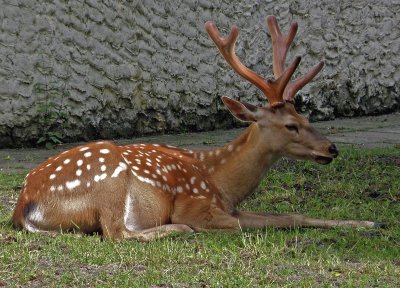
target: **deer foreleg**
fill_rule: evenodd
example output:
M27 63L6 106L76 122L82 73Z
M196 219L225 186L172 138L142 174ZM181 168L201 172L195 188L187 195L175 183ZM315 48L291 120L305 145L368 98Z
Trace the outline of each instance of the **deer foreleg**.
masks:
M374 222L368 221L346 220L327 220L321 219L311 218L298 214L281 214L257 212L241 212L237 211L232 215L239 220L240 225L244 228L264 228L268 227L275 228L283 228L306 227L331 228L332 227L365 227L369 228L373 227L377 227L380 225Z

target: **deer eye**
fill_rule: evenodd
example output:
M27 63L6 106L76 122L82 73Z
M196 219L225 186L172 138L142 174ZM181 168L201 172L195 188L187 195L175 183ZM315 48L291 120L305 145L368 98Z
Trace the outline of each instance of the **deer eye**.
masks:
M288 124L284 126L290 131L294 131L293 132L299 133L298 127L294 124Z

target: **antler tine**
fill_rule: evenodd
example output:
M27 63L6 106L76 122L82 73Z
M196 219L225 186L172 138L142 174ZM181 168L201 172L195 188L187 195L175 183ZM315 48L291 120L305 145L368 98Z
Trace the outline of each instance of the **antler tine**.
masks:
M297 32L298 26L297 22L293 22L290 27L288 34L285 36L283 36L280 30L279 26L277 22L276 17L272 16L268 16L266 20L267 20L267 24L270 31L272 40L273 48L273 68L275 79L278 79L282 74L285 69L285 63L287 52Z
M283 99L288 102L293 102L295 97L296 93L308 83L320 72L324 65L324 61L323 63L322 61L318 64L310 71L305 75L293 81L287 85L286 89L284 90Z
M273 68L275 79L278 79L282 74L285 69L285 62L288 50L297 32L298 26L297 22L293 22L290 27L288 34L285 36L283 36L280 30L276 17L272 16L268 16L266 19L267 24L270 31L273 45ZM293 102L295 96L297 92L315 77L321 70L324 64L323 62L320 62L308 73L304 76L297 79L289 83L285 88L283 95L283 100L289 102Z
M239 33L239 29L235 24L232 28L229 36L225 38L221 36L214 22L208 21L205 25L206 30L216 45L220 52L227 62L233 69L236 72L241 76L259 88L265 95L268 99L271 105L280 105L284 103L282 96L283 93L277 93L276 82L271 81L267 81L259 75L253 71L242 64L239 59L236 55L234 49L235 43ZM278 81L283 83L285 81Z
M275 84L278 96L279 95L283 95L286 90L286 88L291 77L295 71L299 64L301 60L301 56L296 56L294 60L291 64L283 73L273 84ZM283 97L281 99L285 100Z

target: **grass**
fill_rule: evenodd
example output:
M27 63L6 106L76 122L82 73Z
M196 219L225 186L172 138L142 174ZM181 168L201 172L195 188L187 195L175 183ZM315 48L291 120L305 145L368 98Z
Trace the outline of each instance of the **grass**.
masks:
M395 287L400 285L400 149L357 150L348 148L331 165L323 166L312 163L283 160L267 175L257 192L243 203L241 209L257 211L293 212L326 218L371 220L387 223L386 229L306 229L250 231L238 233L203 233L191 235L178 235L150 243L140 243L133 241L103 241L97 236L80 237L70 234L51 236L32 234L14 230L10 223L10 216L25 175L0 174L0 285L19 286L87 286L110 287L114 286L141 287L318 287L342 286L347 287Z

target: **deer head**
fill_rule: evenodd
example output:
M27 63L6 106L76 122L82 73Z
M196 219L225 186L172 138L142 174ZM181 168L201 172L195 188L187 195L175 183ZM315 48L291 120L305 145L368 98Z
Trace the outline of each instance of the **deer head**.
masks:
M242 64L236 55L234 49L235 43L239 33L239 27L233 26L229 35L225 38L221 36L215 24L210 21L205 24L205 28L227 62L233 69L237 73L260 89L269 101L268 105L264 107L258 107L248 103L237 101L226 96L222 97L223 103L236 118L242 121L255 123L259 129L261 138L260 145L268 145L269 149L280 155L302 160L312 160L321 164L328 164L339 154L335 145L316 131L306 118L296 112L294 105L294 97L299 90L316 76L323 66L323 62L319 63L306 75L290 82L291 77L300 63L301 57L297 55L290 65L285 69L285 63L287 52L295 36L298 26L296 22L292 23L286 36L282 35L275 16L267 16L266 21L271 34L273 51L273 64L274 80L265 79Z

